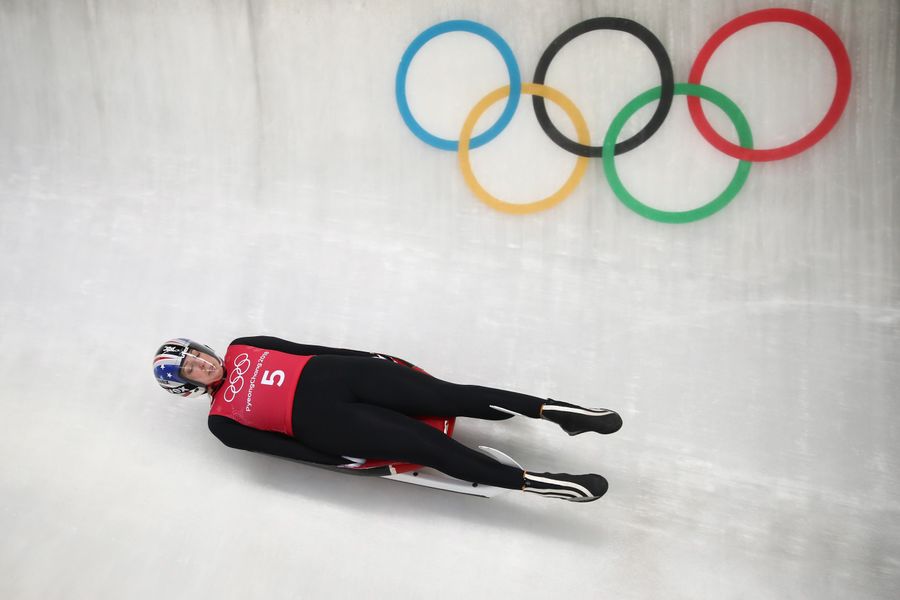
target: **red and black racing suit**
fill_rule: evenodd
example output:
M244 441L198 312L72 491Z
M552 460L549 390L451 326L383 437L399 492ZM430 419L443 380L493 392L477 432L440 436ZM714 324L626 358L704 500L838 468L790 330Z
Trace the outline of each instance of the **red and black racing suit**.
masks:
M238 338L231 343L225 360L226 379L214 393L208 424L212 433L229 447L265 453L313 463L335 465L348 462L343 457L392 460L428 466L461 480L519 490L523 484L523 470L501 463L458 442L414 417L421 416L462 416L493 420L507 419L512 415L490 408L494 405L530 417L539 418L543 399L522 394L478 386L452 384L436 378L373 353L298 344L267 336Z

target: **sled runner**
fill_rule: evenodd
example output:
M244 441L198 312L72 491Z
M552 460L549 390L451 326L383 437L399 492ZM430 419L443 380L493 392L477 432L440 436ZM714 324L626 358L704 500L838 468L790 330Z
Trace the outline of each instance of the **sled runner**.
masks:
M363 475L375 476L396 481L459 493L489 498L511 490L456 479L432 468L414 464L381 460L371 460L345 457L351 462L335 467L339 471L347 471ZM455 417L444 418L438 417L421 417L420 420L452 437L453 430L455 426ZM501 451L485 446L479 446L480 450L501 463L523 469L516 461Z

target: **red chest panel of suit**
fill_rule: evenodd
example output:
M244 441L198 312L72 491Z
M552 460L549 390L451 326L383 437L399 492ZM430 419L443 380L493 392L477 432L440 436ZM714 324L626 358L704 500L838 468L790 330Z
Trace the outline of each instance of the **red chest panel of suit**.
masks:
M292 414L294 397L302 370L312 357L296 355L241 345L233 345L228 348L224 360L227 378L214 395L209 414L224 416L255 429L279 432L292 436Z

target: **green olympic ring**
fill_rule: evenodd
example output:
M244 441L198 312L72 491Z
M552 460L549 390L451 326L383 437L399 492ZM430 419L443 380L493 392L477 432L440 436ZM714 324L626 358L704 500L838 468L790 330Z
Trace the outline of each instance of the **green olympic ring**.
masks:
M616 170L614 152L605 152L602 157L604 171L610 186L619 200L627 207L645 218L666 223L685 223L700 220L710 216L725 207L738 193L746 181L752 162L740 160L734 176L729 184L721 194L706 204L697 208L685 211L665 211L651 207L641 202L628 191L622 182ZM674 95L693 96L708 100L723 110L735 126L741 147L749 149L753 147L751 130L745 117L736 104L720 92L706 86L686 83L676 83ZM627 104L615 117L605 135L603 143L603 147L612 147L626 122L642 107L659 98L661 94L661 87L657 86L641 94Z

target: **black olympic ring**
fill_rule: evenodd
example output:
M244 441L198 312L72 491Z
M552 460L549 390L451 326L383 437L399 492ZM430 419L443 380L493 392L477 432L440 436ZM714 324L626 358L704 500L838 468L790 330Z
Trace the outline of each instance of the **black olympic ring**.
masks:
M653 135L663 123L672 105L675 86L673 68L669 56L660 40L648 29L636 22L628 19L615 17L599 17L586 20L569 28L552 41L539 59L533 78L534 83L543 85L550 63L563 46L582 34L597 30L613 30L620 31L633 35L646 45L653 55L659 68L661 79L661 95L655 111L647 124L631 138L615 144L614 154L618 155L638 147ZM533 95L533 107L538 121L544 132L560 147L574 154L584 157L603 157L603 146L587 146L571 140L561 133L553 124L548 115L543 96Z

